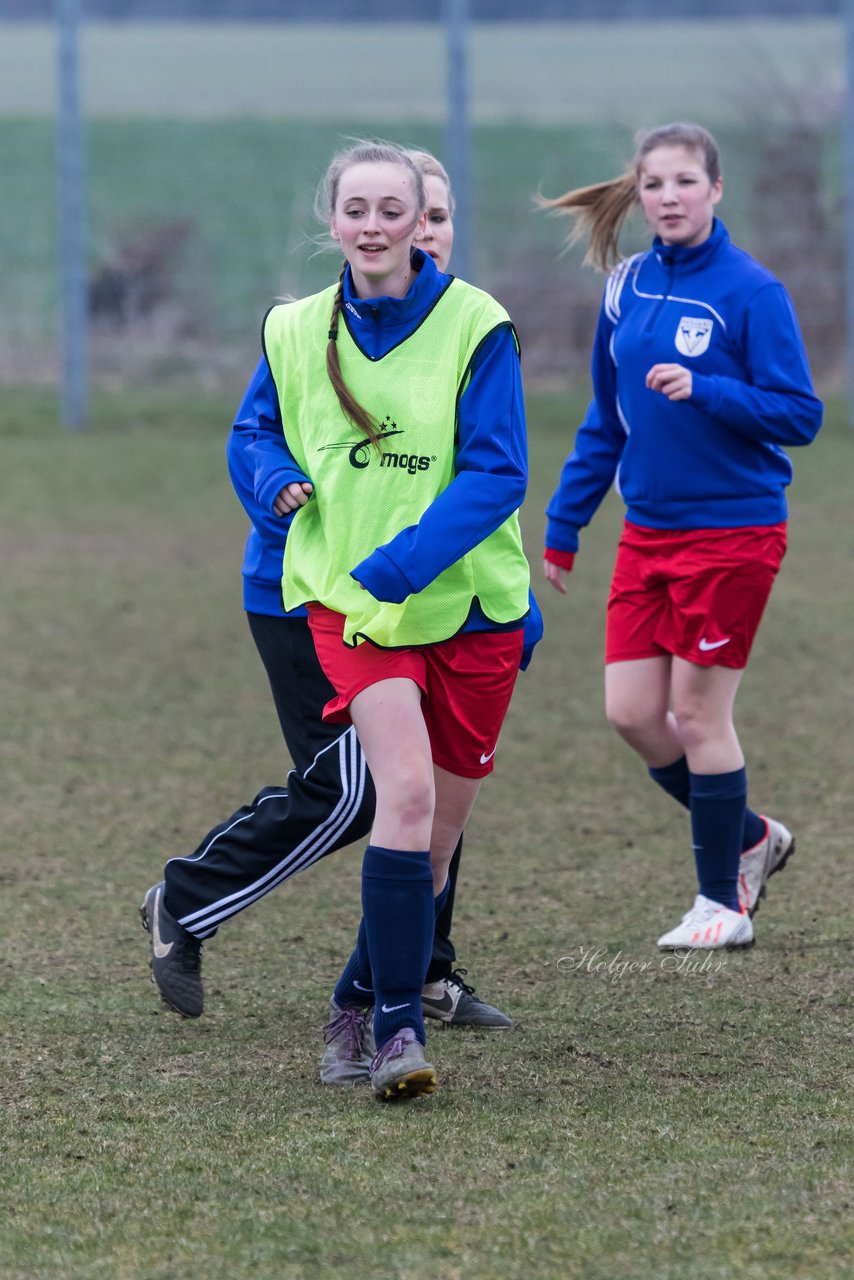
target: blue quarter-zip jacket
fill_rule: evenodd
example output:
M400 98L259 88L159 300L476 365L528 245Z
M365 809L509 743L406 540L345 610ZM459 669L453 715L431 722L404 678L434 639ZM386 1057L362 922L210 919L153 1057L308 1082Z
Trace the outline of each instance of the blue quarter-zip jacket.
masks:
M576 552L579 530L588 524L615 478L630 521L648 528L678 530L772 525L787 518L786 490L793 473L783 445L808 445L822 424L822 405L813 390L808 363L794 310L783 285L764 267L731 243L725 226L716 218L710 239L692 248L664 245L657 237L650 250L623 261L608 277L591 360L594 395L547 511L546 546L555 550ZM688 400L674 402L644 386L648 370L659 363L678 363L692 370L692 394Z
M398 602L423 588L501 525L522 504L527 484L527 441L518 351L512 330L506 324L491 333L473 358L470 380L458 404L456 476L413 526L409 526L351 570L354 577L379 600ZM252 523L243 562L244 606L248 611L282 617L281 578L285 542L292 515L280 519L273 512L273 500L287 483L308 479L296 464L284 437L277 390L266 356L261 358L246 390L227 444L227 459L233 486ZM453 277L438 272L432 259L417 249L412 255L417 274L405 299L383 297L364 301L354 296L349 267L344 276L344 303L341 314L356 342L371 360L378 360L412 333L438 301ZM526 662L543 629L539 608L531 594L531 612L525 624ZM464 629L495 629L495 625L475 611ZM305 615L301 607L288 616Z

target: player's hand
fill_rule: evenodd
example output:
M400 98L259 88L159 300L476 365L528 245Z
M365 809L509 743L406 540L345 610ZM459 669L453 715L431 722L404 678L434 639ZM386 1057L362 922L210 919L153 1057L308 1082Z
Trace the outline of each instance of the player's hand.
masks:
M276 515L284 516L304 505L308 500L314 488L310 482L292 482L283 488L277 496L273 504Z
M561 594L567 594L567 589L565 584L565 580L569 571L564 569L548 560L544 559L543 563L544 575L548 582Z
M689 399L692 393L692 375L690 370L678 364L656 364L649 369L645 380L647 388L665 395L670 401L680 401Z

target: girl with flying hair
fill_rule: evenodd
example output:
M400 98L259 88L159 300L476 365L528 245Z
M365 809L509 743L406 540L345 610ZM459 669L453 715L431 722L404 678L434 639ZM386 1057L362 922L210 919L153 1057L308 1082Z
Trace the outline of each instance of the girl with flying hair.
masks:
M715 210L724 193L717 145L709 132L697 124L674 123L640 135L631 169L612 181L577 189L538 204L575 220L568 244L587 236L586 263L609 271L591 359L594 396L547 511L544 576L562 594L578 548L579 536L615 480L627 509L608 601L605 647L606 718L647 765L651 778L689 812L699 893L679 924L658 939L660 949L744 947L754 943L752 919L769 879L794 852L794 840L787 827L748 808L745 762L733 720L734 699L786 545L786 495L793 471L783 446L808 445L820 427L823 407L816 397L794 309L784 287L769 271L732 243ZM621 260L618 244L624 221L639 205L654 237L650 249Z

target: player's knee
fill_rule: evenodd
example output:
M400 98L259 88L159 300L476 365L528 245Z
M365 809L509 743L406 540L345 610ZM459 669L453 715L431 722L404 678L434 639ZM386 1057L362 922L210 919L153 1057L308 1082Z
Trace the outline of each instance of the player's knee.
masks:
M432 788L416 785L409 790L395 796L391 807L400 823L411 827L420 827L427 823L432 823L434 803Z
M386 816L392 817L397 824L406 827L418 827L432 823L435 801L435 794L432 774L418 767L408 768L401 764L377 785L377 809L381 808Z
M637 702L618 695L607 697L605 712L608 723L620 736L631 742L651 729L651 719L645 708Z
M702 746L719 733L718 715L699 700L688 699L674 704L673 713L676 723L679 739L687 753Z

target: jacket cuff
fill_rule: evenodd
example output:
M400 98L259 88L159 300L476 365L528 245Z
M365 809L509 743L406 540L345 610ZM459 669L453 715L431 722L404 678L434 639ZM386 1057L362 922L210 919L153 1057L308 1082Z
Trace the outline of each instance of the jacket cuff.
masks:
M260 507L268 512L273 512L275 499L284 487L291 483L304 483L307 479L304 473L296 469L279 469L266 478L256 490L256 499Z
M721 389L718 377L714 375L700 375L692 374L692 392L688 402L693 408L708 414L712 414L718 409L721 399Z
M554 514L551 510L547 508L546 515L545 546L565 552L577 553L579 546L579 526Z
M400 604L413 593L413 588L405 576L385 552L380 547L353 569L349 575L362 585L377 600L387 603Z
M553 564L566 571L571 571L573 567L576 553L565 551L549 547L544 548L544 559L548 562Z

